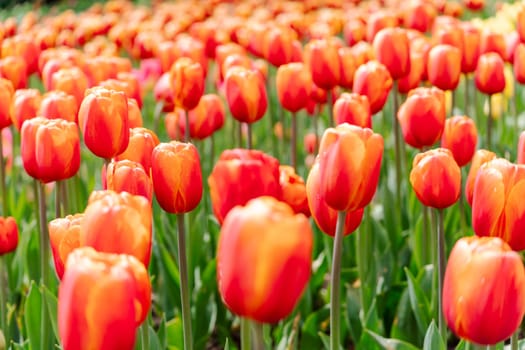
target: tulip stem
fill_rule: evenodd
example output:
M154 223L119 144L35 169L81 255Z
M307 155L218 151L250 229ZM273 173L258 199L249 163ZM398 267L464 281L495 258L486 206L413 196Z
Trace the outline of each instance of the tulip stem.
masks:
M162 102L157 102L155 106L153 118L153 129L156 135L157 133L158 135L159 128L160 116L162 112L164 105L164 103Z
M191 142L190 129L189 112L186 110L184 110L185 122L185 129L184 142Z
M331 125L333 128L335 125L335 123L333 119L333 100L334 98L333 93L331 89L327 90L327 105L329 120L328 125Z
M240 329L241 335L240 333L241 341L241 350L250 350L251 348L250 324L249 320L243 317L241 317L240 324Z
M8 202L6 186L5 163L4 155L3 154L3 137L1 129L0 131L0 183L2 194L2 214L5 218L9 215L8 210Z
M447 333L445 324L444 319L444 315L442 311L442 294L444 277L444 273L446 261L445 254L445 243L444 220L444 210L439 208L438 212L438 216L437 249L438 247L437 256L438 260L437 264L438 268L438 325L440 333L444 343L446 344L447 340Z
M464 113L467 115L473 115L468 112L469 107L469 103L470 87L468 75L466 72L464 75L465 88L464 86Z
M65 216L69 214L69 207L68 190L67 181L72 181L70 180L63 180L58 182L61 188L61 199L62 211L62 215Z
M268 106L267 110L269 115L268 121L269 125L269 133L271 140L272 151L275 156L278 152L277 147L277 142L276 137L274 133L275 118L274 113L272 99L272 88L275 84L272 84L272 74L270 74L266 80L266 86L268 98Z
M319 105L316 112L314 112L313 120L313 125L315 137L315 139L314 154L317 154L319 145L319 119L320 109L320 105Z
M492 142L491 143L492 137L492 123L493 125L492 118L492 95L488 95L488 109L487 128L487 144L486 146L488 150L491 150L491 146Z
M187 268L187 260L185 242L185 229L184 220L185 216L184 213L177 214L178 234L178 249L179 267L180 277L181 299L183 329L184 345L184 350L193 350L191 324L191 315L189 295L189 290Z
M246 123L247 127L247 149L252 149L252 127L251 123Z
M264 350L265 348L263 333L263 324L259 323L260 322L253 321L252 323L253 327L254 339L254 345L253 349L256 350Z
M291 141L291 164L295 171L297 171L297 123L296 112L292 113L292 120Z
M429 220L429 209L427 206L423 206L423 228L421 244L422 252L422 257L421 262L422 266L426 265L429 261L428 260L429 253L428 255L429 241L429 229L430 225Z
M340 283L341 265L342 247L344 232L343 234L347 211L338 211L335 236L333 246L333 252L331 277L330 300L330 326L331 330L330 343L330 350L339 350L341 338L340 335Z
M398 106L398 97L397 99L398 84L397 80L394 80L393 87L393 113L394 135L395 148L396 184L396 202L400 211L402 207L401 202L401 181L402 177L401 172L401 146L399 122L397 118Z
M5 258L2 256L0 256L0 331L3 332L6 344L9 344L9 335L7 329L7 314L6 310L7 300L8 299L7 295L8 291L7 280L7 274L8 272L7 265L4 260Z
M40 234L40 254L41 276L41 283L43 287L49 286L49 260L50 256L49 251L49 237L47 223L45 187L45 183L41 183L36 183L38 192L38 198ZM49 340L49 323L47 309L46 293L43 290L42 294L41 315L41 344L47 347Z
M511 350L518 350L519 341L518 338L519 329L512 334L510 342L511 348Z
M55 184L55 218L59 218L62 217L61 210L61 181L56 181Z

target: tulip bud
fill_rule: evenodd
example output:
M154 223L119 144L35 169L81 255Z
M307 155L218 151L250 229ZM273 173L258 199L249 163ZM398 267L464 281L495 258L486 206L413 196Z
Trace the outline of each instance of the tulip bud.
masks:
M54 90L46 93L42 98L37 114L45 117L49 119L63 119L68 121L77 123L77 116L78 106L75 97L59 90Z
M305 183L302 177L295 173L294 167L283 165L279 166L280 175L279 180L282 191L282 201L288 204L293 209L296 214L301 213L308 217L310 216L310 212L307 199Z
M205 76L204 71L200 63L194 61L186 57L182 57L173 64L170 70L170 81L173 94L173 99L176 105L186 110L190 110L194 108L198 105L199 101L203 94L204 90L204 80Z
M427 71L429 82L433 85L442 90L455 90L459 82L461 71L461 51L457 48L453 46L445 44L435 45L430 51L427 64Z
M88 80L84 72L80 68L76 67L72 67L70 68L63 68L52 74L51 79L51 90L58 90L63 91L66 93L74 96L76 100L77 105L80 106L84 98L85 91L88 87Z
M496 53L491 52L483 54L479 57L478 63L475 72L475 83L479 91L486 94L491 95L502 92L505 88L505 81L504 66L505 64L502 58Z
M141 164L130 160L121 160L119 161L114 161L109 164L106 170L106 176L105 181L106 185L105 189L111 190L117 192L127 192L134 195L140 195L151 201L152 200L153 188L151 180Z
M356 69L357 69L356 61L354 57L354 51L349 47L342 47L338 49L338 52L341 64L340 67L340 77L339 86L346 89L352 89L353 85L353 81Z
M36 89L20 89L15 91L15 93L11 103L11 116L13 120L13 123L17 129L17 130L21 130L23 123L27 120L36 117L41 101L41 96L40 92Z
M130 133L128 146L124 152L116 156L114 160L122 160L127 159L141 164L148 175L151 168L151 159L153 148L160 143L156 134L148 129L139 127L130 129L129 133Z
M478 60L480 53L480 46L481 34L478 28L473 25L469 22L465 22L461 24L463 32L464 38L464 47L462 53L462 58L461 67L462 73L471 73L475 70Z
M279 67L290 62L291 62L293 53L293 41L295 38L293 30L284 28L274 27L265 33L263 41L263 53L265 58L274 66Z
M11 102L14 96L15 91L12 84L9 80L0 77L0 130L4 129L12 124L12 119L11 112L12 114L11 106Z
M394 27L392 28L384 28L377 33L374 38L373 45L376 59L386 67L394 80L398 80L408 74L410 70L410 50L408 38L404 29Z
M238 206L232 209L228 214L221 229L217 257L217 274L219 291L224 302L231 311L240 316L266 323L275 323L289 315L297 303L309 279L311 272L311 258L313 242L313 234L307 218L301 214L295 214L288 205L273 198L264 196L251 200L244 207ZM268 259L268 252L272 252L272 258Z
M0 257L5 254L12 252L17 248L19 238L18 227L16 222L13 217L0 217Z
M306 67L310 70L313 82L319 87L325 90L329 90L338 85L340 80L340 67L341 63L338 53L339 48L333 39L326 40L328 39L318 40L311 40L305 47L304 58Z
M312 82L310 74L303 63L291 63L282 65L277 69L276 80L277 94L282 107L291 112L295 113L306 107Z
M480 54L483 54L491 52L498 54L502 60L506 55L506 44L504 39L503 34L491 31L492 30L485 30L481 32L480 45Z
M472 206L473 192L474 186L478 171L483 164L487 162L496 158L496 154L490 151L483 149L481 149L476 151L473 157L465 186L465 192L468 204Z
M80 246L79 236L80 234L80 229L84 215L82 212L81 214L69 215L64 218L57 218L49 222L48 226L50 242L52 250L56 273L60 280L62 279L64 272L66 262L69 255L72 251Z
M393 84L393 80L385 66L377 61L370 61L358 67L355 73L353 92L358 94L367 96L370 106L371 114L374 115L382 109L386 102L388 96Z
M268 102L266 88L259 72L254 70L250 70L240 67L233 67L228 72L225 79L225 92L230 111L233 117L240 122L251 123L255 122L262 118L266 111Z
M477 144L477 129L474 121L466 116L454 116L445 120L445 125L441 140L441 147L449 149L452 153L458 165L462 167L470 162L476 150Z
M360 95L353 93L342 93L335 102L333 109L333 115L335 124L338 125L344 123L359 126L365 128L372 128L372 117L370 111L370 105L366 96Z
M0 59L0 76L11 81L15 90L27 88L27 65L23 60L16 56L8 56Z

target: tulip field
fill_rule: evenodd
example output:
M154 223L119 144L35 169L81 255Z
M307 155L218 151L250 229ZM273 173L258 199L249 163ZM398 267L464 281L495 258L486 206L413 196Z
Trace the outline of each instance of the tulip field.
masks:
M525 271L523 253L525 242L525 2L498 2L487 0L303 0L197 0L134 2L122 0L99 2L73 1L24 3L0 9L0 350L214 350L218 349L265 350L355 349L424 350L525 349Z

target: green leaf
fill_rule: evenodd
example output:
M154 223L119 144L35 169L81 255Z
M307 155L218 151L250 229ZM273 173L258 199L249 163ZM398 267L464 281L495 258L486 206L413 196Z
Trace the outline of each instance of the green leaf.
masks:
M27 337L29 341L29 350L40 350L45 348L41 342L41 328L42 306L42 297L38 287L34 281L32 281L30 287L28 295L24 305L24 321L27 333Z
M179 349L183 349L184 345L183 335L182 320L178 317L166 322L166 335L167 343L168 347L175 347Z
M367 333L372 336L373 339L381 346L386 350L418 350L418 348L408 343L401 341L397 339L388 339L381 336L371 331L367 330L366 331Z
M413 344L423 344L423 333L413 331L417 329L417 322L411 308L409 297L408 288L405 288L401 296L397 309L395 318L392 325L390 336Z
M161 345L161 342L158 335L155 331L151 326L148 326L149 340L149 349L152 350L162 350L166 348Z
M349 287L347 293L347 299L346 308L348 328L352 339L355 344L361 337L362 332L362 328L360 316L360 312L361 308L359 296L359 291L353 287Z
M328 305L325 305L324 307L309 315L304 322L302 329L302 335L300 338L300 349L318 349L322 347L322 344L318 334L321 329L321 332L325 332L329 324L329 317L330 311Z
M229 339L227 338L224 346L224 350L230 350Z
M438 329L434 321L432 321L427 331L425 336L423 350L446 350L446 348L442 338Z
M44 286L42 286L45 297L46 302L48 311L48 313L53 331L55 336L55 339L59 339L57 324L57 298L54 294L50 292L48 288Z
M424 293L418 284L416 280L408 268L405 268L405 271L407 278L409 297L410 303L415 317L417 322L418 328L421 333L425 333L427 326L430 322L431 318L430 309L428 301Z

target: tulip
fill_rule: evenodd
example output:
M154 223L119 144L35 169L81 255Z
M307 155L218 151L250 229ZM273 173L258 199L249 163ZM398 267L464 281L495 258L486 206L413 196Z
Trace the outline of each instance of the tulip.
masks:
M477 11L482 10L485 6L485 1L483 0L463 0L463 3L465 7L472 11Z
M18 227L16 222L13 217L0 217L0 257L5 254L13 252L17 247L19 238Z
M413 49L411 49L410 56L410 70L408 74L404 77L399 79L397 86L399 92L403 94L408 94L410 90L417 88L421 81L426 67L426 63L424 55L426 53L417 52Z
M398 80L408 74L410 70L410 50L408 38L404 29L397 28L385 28L379 31L374 37L373 44L376 59L387 68L393 80Z
M524 131L520 133L518 142L517 151L517 156L516 163L519 164L525 164L525 131Z
M311 258L313 242L313 234L307 218L301 214L295 214L288 205L271 197L263 196L249 201L245 206L238 206L231 210L222 226L218 245L217 262L217 275L219 291L226 306L235 314L263 323L275 323L289 315L293 310L306 286L311 273ZM282 244L282 235L286 236L286 243ZM269 260L267 253L271 251L273 258ZM257 231L252 230L257 226Z
M341 64L338 52L339 47L333 39L328 40L326 39L321 40L319 39L310 41L305 47L304 56L305 54L304 61L311 73L313 82L322 89L329 90L338 85L340 80L340 68Z
M276 159L258 150L235 149L224 151L215 165L208 179L209 188L213 211L220 225L222 224L229 211L236 205L244 205L251 199L262 196L272 196L278 199L281 199L281 188L279 182L279 161Z
M372 128L372 120L370 110L370 105L366 96L361 95L354 93L342 93L335 102L333 109L334 122L337 125L344 123L355 125L365 128Z
M77 105L80 106L84 98L84 95L89 83L87 78L84 72L80 68L76 67L72 67L70 68L63 68L52 74L51 79L51 90L58 90L63 91L66 93L74 96L76 100Z
M385 28L394 27L398 26L398 18L392 14L388 13L385 11L376 11L369 16L367 23L367 33L366 37L368 42L373 42L377 33Z
M84 215L82 212L81 214L69 215L63 218L57 218L49 222L48 227L50 242L52 250L55 268L58 277L62 280L65 268L65 264L70 253L77 248L80 247L79 234L80 236L80 229Z
M128 125L130 129L134 128L138 128L143 126L142 114L136 100L132 98L127 98L128 112Z
M95 349L106 350L115 349L130 350L134 349L136 329L148 314L151 302L151 286L147 271L143 265L132 256L100 253L90 248L82 248L76 250L69 255L64 276L58 292L58 327L59 335L64 350L82 349L80 350ZM100 308L100 303L107 303L112 307Z
M169 143L161 143L154 148L151 160L151 175L154 189L157 200L162 208L169 213L185 213L191 211L196 208L202 197L203 188L199 154L196 148L193 144L173 141Z
M419 88L412 91L400 108L397 115L405 142L409 145L415 148L421 149L432 146L441 136L445 123L446 114L444 104L444 93L440 90L433 88Z
M80 229L79 240L80 246L89 246L101 252L132 255L147 267L150 261L152 237L152 211L150 202L142 196L132 194L125 192L118 193L109 190L93 192L90 196L89 201L84 213L84 218Z
M19 34L11 38L8 38L2 41L1 46L2 57L11 56L17 56L26 63L27 67L27 74L28 76L38 71L38 58L40 53L40 49L36 45L33 38L28 35Z
M474 155L477 145L477 129L474 121L466 116L453 116L445 121L445 125L441 140L441 147L446 148L450 150L457 164L462 167L469 163Z
M86 95L80 106L78 115L79 125L84 138L84 142L90 151L99 157L107 159L114 157L126 150L129 140L128 108L127 99L124 93L106 89L101 87L95 87L86 91Z
M75 123L60 119L49 119L42 117L36 117L25 122L21 131L21 154L24 168L30 176L45 183L67 179L73 176L78 172L80 165L80 144L78 130Z
M106 185L105 189L112 190L116 192L127 192L134 195L141 195L151 202L152 198L153 188L149 175L141 164L130 160L122 160L109 163L106 170L106 177L105 179Z
M407 28L416 30L423 33L428 31L432 26L434 20L437 14L435 8L432 4L425 1L418 1L410 2L407 9L404 13L403 23Z
M352 89L353 85L353 82L355 71L357 68L356 61L354 57L354 50L349 47L342 47L338 49L338 52L341 64L340 67L340 77L339 86L345 89Z
M219 96L215 94L208 94L203 95L197 106L188 113L190 129L190 137L193 139L203 140L209 137L215 132L223 127L225 120L225 111L223 103ZM185 134L186 121L182 118L177 118L181 134Z
M472 206L473 194L474 186L478 171L483 164L488 162L496 158L496 154L490 151L483 149L478 149L475 153L472 159L471 165L465 186L465 192L468 204Z
M373 115L380 111L385 104L393 83L392 77L385 66L377 61L370 61L360 66L359 66L354 75L354 83L353 92L358 94L367 96L368 100L369 100L371 113Z
M464 32L461 27L459 22L455 21L451 21L448 25L437 26L437 29L433 31L433 36L435 39L437 44L447 44L455 47L459 49L462 54L465 45Z
M282 165L279 168L280 174L279 178L282 194L282 201L288 204L293 210L297 214L301 213L308 217L310 216L310 211L308 205L308 200L307 200L305 183L302 177L297 174L292 166Z
M293 30L279 27L272 27L269 31L265 32L263 42L263 52L264 58L274 66L277 67L291 62L293 54L293 42L295 38L295 33Z
M481 344L496 344L510 337L518 328L522 321L525 311L525 270L519 254L513 252L507 244L498 238L474 237L461 238L457 241L450 254L448 264L446 269L443 293L443 310L448 325L457 336L474 343Z
M15 91L12 83L8 80L0 77L0 130L4 129L12 124L12 119L11 115L12 111L10 107L11 106L11 102L14 96Z
M60 90L53 90L45 93L41 100L40 106L38 110L37 114L45 117L49 119L63 119L68 121L77 123L77 117L78 105L75 97Z
M475 72L475 82L478 89L483 93L490 95L502 92L505 88L504 61L497 53L491 52L480 55Z
M501 33L497 33L490 30L485 30L481 32L480 49L480 54L483 54L491 52L498 54L502 59L506 56L506 46L505 39Z
M268 105L266 88L262 79L258 72L239 67L234 67L228 71L225 80L225 89L226 97L232 116L240 122L251 123L255 122L263 117Z
M151 158L153 150L160 142L156 134L152 131L145 128L139 127L130 129L129 143L125 151L115 157L115 160L122 160L127 159L141 164L148 175L151 168Z
M20 89L15 91L15 93L11 103L11 116L14 126L20 131L24 122L29 119L36 117L41 101L41 96L40 92L36 89Z
M343 35L346 43L350 47L366 39L366 27L363 21L359 19L349 19L345 24L343 30Z
M305 107L308 99L310 87L312 83L311 77L309 72L306 68L303 63L296 62L282 65L277 69L276 79L277 95L282 106L287 110L293 113L297 112Z
M173 94L173 99L176 105L188 111L194 108L198 105L199 101L203 94L204 90L204 83L205 75L202 66L198 63L187 57L181 57L173 64L170 70L170 81Z
M155 100L158 104L162 104L162 111L167 112L172 111L174 108L173 94L172 89L170 83L170 73L163 73L156 83L154 87L154 94Z
M465 22L461 24L463 32L464 40L464 45L462 53L462 58L461 67L462 73L473 73L476 67L480 53L480 45L481 35L480 30L469 22Z
M516 25L516 31L518 32L520 39L521 42L525 42L525 8L522 7L518 12L517 14Z
M27 66L25 61L16 56L8 56L0 59L0 76L11 81L15 90L27 88Z
M433 85L442 90L455 90L459 82L461 71L461 51L457 48L453 46L445 44L435 45L430 51L427 66L427 71L429 82Z
M317 152L317 135L314 133L307 133L304 137L304 148L307 154L312 155Z

